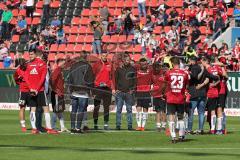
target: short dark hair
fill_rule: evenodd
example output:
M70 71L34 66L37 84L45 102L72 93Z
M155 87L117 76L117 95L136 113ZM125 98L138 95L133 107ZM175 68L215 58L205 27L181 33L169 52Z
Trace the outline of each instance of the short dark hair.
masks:
M147 60L147 59L143 57L139 59L139 62L146 62Z
M177 57L172 57L170 60L173 65L180 65L180 59Z
M21 66L20 67L21 70L26 70L26 60L23 58L19 58L15 60L15 67Z

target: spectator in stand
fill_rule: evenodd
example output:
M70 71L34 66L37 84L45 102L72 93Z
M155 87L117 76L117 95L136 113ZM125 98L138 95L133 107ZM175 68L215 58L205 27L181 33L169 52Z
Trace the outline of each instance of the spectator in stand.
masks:
M107 2L103 2L102 7L102 9L101 7L99 12L100 14L100 20L102 24L104 32L105 36L106 35L108 27L109 21L110 13L107 7Z
M6 6L5 6L3 11L1 21L0 23L1 27L1 31L2 35L1 36L3 40L11 39L10 38L10 22L13 16L12 11Z
M7 5L11 7L11 9L15 9L19 7L21 3L21 1L19 0L12 0L8 1L9 4Z
M54 16L54 18L51 22L51 27L55 29L56 29L61 25L61 21L59 20L57 16Z
M0 46L0 60L4 60L4 58L8 56L8 51L7 44L6 43L2 43Z
M58 44L62 44L66 42L65 32L64 31L62 24L58 29L57 31L57 35L56 39L57 37L57 42Z
M196 49L198 44L199 42L200 44L201 38L201 33L198 27L196 25L192 27L191 40L191 44L194 49Z
M92 21L91 23L91 27L93 31L94 36L93 47L93 53L96 54L100 54L102 53L101 44L102 37L103 33L103 31L102 27L99 22L95 21Z
M124 34L129 35L129 34L133 34L134 28L134 22L138 20L137 19L132 13L131 9L129 8L127 8L126 11L126 16L124 20Z
M148 15L147 17L146 24L145 23L144 28L151 32L153 31L154 25L154 24L151 19L151 16Z
M190 7L189 22L189 23L192 27L194 25L198 25L198 22L196 18L197 12L196 6L195 5L191 5Z
M196 0L197 6L202 6L200 5L207 6L209 2L208 0Z
M155 18L157 18L156 23L157 25L162 26L166 26L168 23L168 16L164 10L160 9L158 15L157 13L157 17Z
M48 22L49 18L50 4L51 0L44 0L43 6L43 10L42 23L42 28L46 28L45 27Z
M142 17L146 17L146 0L138 0L138 7L139 15L139 19Z
M175 7L172 7L171 10L170 14L169 12L168 23L170 25L175 25L176 26L178 21L178 17L179 15Z
M114 75L115 75L115 83L116 103L117 110L116 117L116 129L119 130L121 129L122 109L125 101L127 113L128 130L132 130L132 107L134 104L134 99L133 94L135 93L136 87L136 71L134 67L130 64L130 59L129 55L124 54L123 61L123 65L117 68Z
M190 32L188 26L183 24L180 32L180 42L179 40L180 49L182 49L182 51L185 47L185 45L187 41L190 34Z
M173 25L172 24L171 29L167 34L167 38L169 41L170 42L174 41L178 42L179 40L179 35L178 30L177 30L175 25Z
M213 28L215 33L214 38L215 39L219 36L225 27L225 24L223 18L222 18L220 13L217 13L217 17L215 21L214 22L214 28Z
M23 35L21 34L26 34L27 32L27 23L24 17L24 16L21 15L19 16L18 17L17 25L15 29L13 29L12 34L12 35L16 34Z
M234 11L233 16L235 19L235 25L236 27L240 27L240 3L238 3L235 7Z
M198 24L201 26L204 24L207 17L207 13L205 9L204 5L201 4L199 7L199 10L196 16L198 21Z
M35 49L38 45L39 47L39 36L36 34L34 34L30 36L28 44L29 46L29 50Z
M194 4L196 5L196 1L195 3L196 0L184 0L183 4L184 8L188 8L190 6Z
M34 0L27 0L26 5L26 16L29 17L33 18L33 14L35 9L34 2L35 4Z
M159 10L165 11L171 7L167 5L167 0L164 0L162 4L158 7L157 11L161 11Z

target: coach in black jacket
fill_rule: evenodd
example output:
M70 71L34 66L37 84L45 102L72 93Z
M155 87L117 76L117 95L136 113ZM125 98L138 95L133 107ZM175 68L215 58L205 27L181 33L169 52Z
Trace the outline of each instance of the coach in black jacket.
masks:
M197 108L198 112L199 120L199 126L197 131L195 132L198 134L203 134L203 130L205 117L205 109L207 97L207 93L209 80L216 80L220 79L218 77L211 74L200 64L201 65L197 64L197 63L198 58L194 56L191 57L190 58L190 64L189 69L191 78L189 84L189 91L191 96L190 103L190 111L188 119L188 127L187 129L189 133L194 133L192 132L193 120L193 116L195 108Z
M136 86L136 71L134 67L130 64L131 59L130 59L129 55L124 55L123 60L123 64L122 66L117 68L115 72L115 80L116 100L117 111L116 116L116 129L119 130L121 129L121 118L122 108L125 101L127 112L128 130L132 130L132 107L134 104L134 94Z
M81 126L83 118L83 114L85 110L88 105L88 99L90 95L91 91L91 90L94 86L94 76L93 71L91 66L86 60L87 56L87 52L83 51L82 50L81 56L79 61L74 64L73 65L70 69L68 78L68 82L69 90L71 94L72 103L71 120L71 133L81 133ZM76 117L77 119L77 125L76 122Z

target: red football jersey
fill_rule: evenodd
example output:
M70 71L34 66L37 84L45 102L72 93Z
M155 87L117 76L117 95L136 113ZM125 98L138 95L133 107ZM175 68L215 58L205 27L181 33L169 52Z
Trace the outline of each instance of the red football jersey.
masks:
M163 75L159 74L152 74L152 79L153 85L152 92L152 96L157 98L162 97L163 97L162 91L165 84L165 81Z
M225 95L227 92L227 79L226 78L222 76L223 70L219 65L218 68L221 74L220 75L220 87L219 94L221 94ZM223 69L226 70L226 68Z
M172 104L184 104L185 102L185 93L187 85L189 81L188 75L184 70L178 69L172 69L168 71L165 76L165 79L168 83L168 88L166 94L167 103Z
M16 84L20 85L19 86L19 91L22 92L29 92L29 90L28 86L24 77L25 77L26 71L21 70L20 67L18 67L14 75L14 80L15 78Z
M41 59L39 58L35 58L34 60L28 63L26 73L26 81L29 87L29 89L33 89L38 91L44 91L44 85L46 77L47 71L47 66L45 62Z
M137 92L149 92L151 88L152 80L152 73L150 69L148 69L145 71L143 71L139 69L138 71L137 69Z
M216 98L220 95L219 94L220 85L218 85L213 87L209 86L209 88L207 93L207 97L210 98ZM216 76L219 75L220 77L221 73L219 67L215 66L210 66L212 67L207 68L208 72ZM211 83L209 84L211 85Z

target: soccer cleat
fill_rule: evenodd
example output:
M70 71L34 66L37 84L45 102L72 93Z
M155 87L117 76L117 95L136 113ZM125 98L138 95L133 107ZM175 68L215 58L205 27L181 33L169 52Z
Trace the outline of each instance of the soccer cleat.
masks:
M121 127L120 126L116 126L116 130L121 130Z
M76 129L76 132L74 133L79 134L83 134L84 132L80 129Z
M76 134L76 129L72 129L70 130L71 134Z
M21 127L22 132L26 132L27 131L26 127Z
M55 130L51 129L47 129L47 134L59 134L59 132Z
M32 129L31 133L34 134L39 134L39 131L36 129Z
M145 131L145 128L143 127L141 127L141 131Z
M178 143L177 142L176 138L172 138L172 141L170 141L174 144Z
M185 140L185 136L180 136L178 140L180 141L178 142L184 142Z
M136 130L137 131L142 131L142 128L141 127L137 127Z
M210 134L215 134L216 133L215 130L210 130Z
M89 132L89 130L90 130L88 126L84 126L83 128L83 132Z
M223 135L223 134L222 130L218 130L217 132L216 130L216 135Z
M98 125L94 125L94 130L98 130Z
M170 132L169 128L166 128L165 133L166 136L170 136Z
M59 131L60 133L64 132L69 133L70 132L67 128L63 128Z

